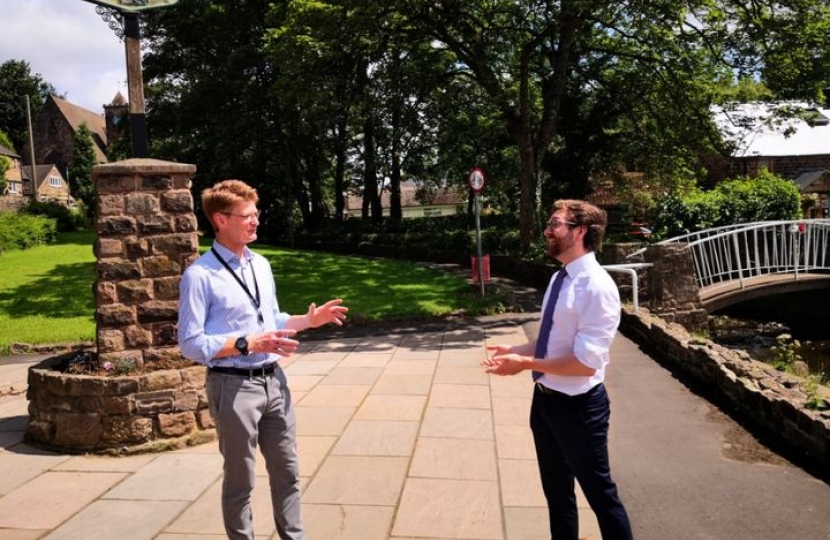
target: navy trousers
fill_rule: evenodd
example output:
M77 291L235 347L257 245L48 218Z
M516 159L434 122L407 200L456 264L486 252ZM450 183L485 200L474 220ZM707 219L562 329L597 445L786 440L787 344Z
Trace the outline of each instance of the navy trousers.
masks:
M541 480L549 511L551 540L578 540L579 525L574 480L578 481L598 521L603 540L632 540L632 533L627 513L619 498L616 485L611 478L607 444L610 413L610 402L604 385L600 384L585 394L573 396L547 389L535 388L531 407L530 424L534 438Z

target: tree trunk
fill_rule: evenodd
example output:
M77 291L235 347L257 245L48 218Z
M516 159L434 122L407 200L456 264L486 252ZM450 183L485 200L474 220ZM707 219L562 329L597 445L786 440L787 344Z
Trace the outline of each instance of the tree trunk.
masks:
M337 222L341 222L345 213L346 202L344 192L345 181L346 153L347 150L346 119L344 114L338 121L336 128L335 157L334 189L335 201L335 218Z

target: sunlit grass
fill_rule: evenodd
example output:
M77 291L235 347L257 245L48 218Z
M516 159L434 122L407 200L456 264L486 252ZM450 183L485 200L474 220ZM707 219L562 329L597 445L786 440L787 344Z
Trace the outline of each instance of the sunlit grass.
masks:
M7 251L0 255L0 352L14 342L35 344L73 342L93 339L95 331L94 315L95 307L92 287L95 279L94 258L92 247L95 236L91 233L67 233L60 235L57 243L24 250Z
M290 250L261 245L252 248L268 258L273 267L281 310L291 313L305 313L310 302L320 303L339 296L349 308L349 325L390 319L438 317L461 311L477 314L500 308L501 298L497 294L483 299L476 295L467 280L421 265L409 262ZM92 248L95 236L89 232L61 234L57 243L20 251L8 251L0 255L0 353L13 343L44 344L94 340L95 333L93 284L95 279L95 260ZM212 241L202 238L201 249L206 250Z

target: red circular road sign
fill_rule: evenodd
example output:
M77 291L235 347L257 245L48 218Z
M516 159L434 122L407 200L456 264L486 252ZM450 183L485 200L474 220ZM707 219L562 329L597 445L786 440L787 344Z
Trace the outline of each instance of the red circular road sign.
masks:
M468 183L470 187L474 192L479 193L482 191L485 185L485 177L483 171L479 168L475 166L470 173L468 179Z

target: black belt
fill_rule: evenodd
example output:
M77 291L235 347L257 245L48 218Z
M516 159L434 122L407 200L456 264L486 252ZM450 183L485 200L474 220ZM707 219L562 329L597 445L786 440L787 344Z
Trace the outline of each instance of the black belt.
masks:
M263 377L274 373L277 364L274 362L261 367L255 368L217 367L210 367L209 371L213 373L249 377L249 378L256 377Z
M596 385L586 392L586 393L574 395L574 396L552 389L546 386L540 382L536 382L535 385L537 390L545 394L555 396L570 398L579 398L587 396L599 390L600 387L604 387L603 383Z
M540 382L536 382L535 385L537 390L548 395L567 396L567 395L561 392L552 389L546 386Z

